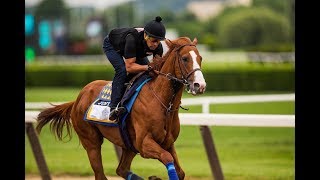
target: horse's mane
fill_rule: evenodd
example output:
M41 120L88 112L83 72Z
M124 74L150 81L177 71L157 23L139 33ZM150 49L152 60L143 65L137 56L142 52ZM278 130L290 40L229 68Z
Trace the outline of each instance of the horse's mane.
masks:
M180 37L174 40L172 40L166 39L165 41L169 49L163 57L163 59L167 59L170 54L174 49L175 48L180 46L184 44L192 43L191 39L188 37Z
M179 47L186 44L190 44L194 43L189 39L191 38L185 37L180 37L174 40L166 39L165 42L168 48L168 51L164 54L165 55L161 57L159 56L155 56L153 60L153 61L156 65L157 68L155 69L159 70L161 69L165 62L166 61L167 61L172 51L177 47Z

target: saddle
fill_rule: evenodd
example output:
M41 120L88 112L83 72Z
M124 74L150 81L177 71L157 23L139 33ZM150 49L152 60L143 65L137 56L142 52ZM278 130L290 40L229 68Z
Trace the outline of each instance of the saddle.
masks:
M124 94L120 102L120 106L124 106L126 103L134 93L137 87L144 81L149 78L150 78L150 75L146 74L146 72L141 72L136 75L127 83L125 83L126 89Z
M112 82L109 82L109 83L105 85L94 102L90 105L85 114L84 119L84 120L109 126L117 126L117 122L115 121L110 121L109 119L110 109L109 105L111 101L112 86ZM146 72L141 72L133 77L127 84L126 82L126 89L124 94L120 102L120 106L125 107L126 109L126 113L122 114L120 118L121 119L129 113L130 113L131 109L132 106L139 92L144 84L151 79L151 76Z

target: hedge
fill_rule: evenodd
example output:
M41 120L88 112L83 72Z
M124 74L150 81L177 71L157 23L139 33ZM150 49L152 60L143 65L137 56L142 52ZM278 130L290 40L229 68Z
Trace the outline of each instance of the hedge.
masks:
M202 71L207 83L207 91L295 91L295 72L294 68L266 68L262 66L259 68L247 68L243 69L231 68ZM29 87L82 87L91 81L99 79L112 80L114 73L113 69L107 66L55 66L57 67L49 66L31 66L26 68L26 86Z

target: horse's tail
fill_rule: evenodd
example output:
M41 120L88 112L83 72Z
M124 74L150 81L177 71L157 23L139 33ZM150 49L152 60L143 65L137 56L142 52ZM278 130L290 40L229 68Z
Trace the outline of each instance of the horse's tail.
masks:
M76 101L71 101L73 102L68 102L63 104L57 105L50 104L54 106L43 110L39 113L37 117L37 121L36 130L40 133L42 128L48 123L50 123L50 129L59 140L62 141L63 137L62 138L64 124L65 126L66 124L67 132L67 137L68 135L71 140L71 125L70 116L72 108L75 102Z

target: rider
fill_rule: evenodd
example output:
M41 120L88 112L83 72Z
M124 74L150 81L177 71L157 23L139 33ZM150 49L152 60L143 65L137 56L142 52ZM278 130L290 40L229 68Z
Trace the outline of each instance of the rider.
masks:
M115 75L112 82L112 88L111 101L109 106L110 110L109 120L113 121L122 113L126 110L124 107L119 107L119 102L121 101L123 94L125 90L125 82L134 74L144 71L149 71L153 68L148 59L147 56L152 55L155 57L155 55L163 56L163 49L162 45L160 41L165 40L166 29L162 22L162 18L158 15L155 19L147 23L144 28L116 28L110 31L110 33L104 38L103 47L104 52L112 65L115 71Z

